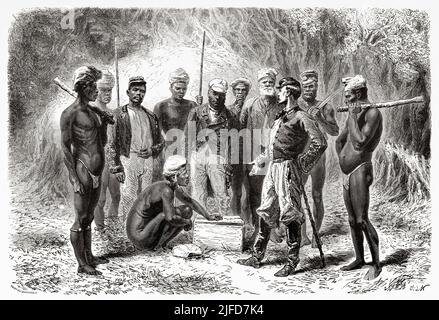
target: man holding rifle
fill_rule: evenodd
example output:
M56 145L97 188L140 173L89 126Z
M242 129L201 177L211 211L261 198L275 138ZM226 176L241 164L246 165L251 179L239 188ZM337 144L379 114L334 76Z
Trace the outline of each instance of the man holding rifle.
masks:
M253 167L250 173L252 175L258 174L268 164L268 169L263 181L261 203L256 212L260 218L258 233L252 252L252 256L246 259L239 259L237 263L248 266L259 268L264 257L269 240L271 230L282 225L286 226L287 231L288 263L274 275L278 277L285 277L294 273L299 261L299 253L301 241L301 225L305 220L301 203L301 196L303 192L302 175L308 173L323 153L327 146L325 138L310 115L299 108L297 101L301 92L300 82L291 77L287 77L279 80L279 102L283 109L277 116L271 131L269 144L266 150L253 161Z
M336 149L341 170L344 175L343 180L343 196L348 213L352 239L356 256L354 261L341 269L347 271L361 268L365 265L363 241L364 241L363 232L366 237L372 256L372 268L366 275L366 279L374 279L380 274L381 268L379 257L379 242L378 235L368 216L369 200L369 188L373 181L373 173L372 160L373 152L379 143L383 128L383 120L380 111L375 107L361 108L361 104L369 104L366 81L360 74L353 77L342 79L345 86L344 92L345 96L345 101L349 109L349 115L345 127L336 141Z

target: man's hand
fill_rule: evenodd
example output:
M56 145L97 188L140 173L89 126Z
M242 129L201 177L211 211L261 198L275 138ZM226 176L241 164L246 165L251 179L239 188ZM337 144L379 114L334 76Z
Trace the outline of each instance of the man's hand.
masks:
M199 95L197 95L196 98L196 102L198 105L202 105L203 101L203 96Z
M233 169L231 165L226 165L225 170L226 178L225 176L226 185L226 189L229 189L231 186L233 174Z
M319 119L317 118L321 117L321 113L319 108L315 107L311 107L309 110L309 114L315 119Z
M119 183L124 183L125 177L124 171L120 172L115 173L115 176Z
M151 148L147 148L145 149L141 149L138 154L138 156L142 158L147 159L152 156L152 152Z
M259 175L263 170L265 166L265 162L260 162L255 159L255 160L249 163L252 165L253 165L251 170L249 174L250 176Z
M349 104L348 103L349 110L349 114L352 115L356 115L361 112L362 108L361 110L361 105L357 102Z
M82 196L83 195L85 191L83 186L81 182L80 183L78 179L74 179L73 182L73 188L75 193L79 192Z
M193 223L191 220L190 223L189 223L183 227L184 231L190 231L193 227Z

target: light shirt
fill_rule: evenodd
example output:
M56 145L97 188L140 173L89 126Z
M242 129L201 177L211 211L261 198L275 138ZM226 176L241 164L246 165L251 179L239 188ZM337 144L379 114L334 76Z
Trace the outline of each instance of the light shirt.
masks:
M152 133L149 118L146 113L142 108L132 108L128 106L127 110L129 115L132 135L131 141L130 152L138 153L141 150L152 147Z

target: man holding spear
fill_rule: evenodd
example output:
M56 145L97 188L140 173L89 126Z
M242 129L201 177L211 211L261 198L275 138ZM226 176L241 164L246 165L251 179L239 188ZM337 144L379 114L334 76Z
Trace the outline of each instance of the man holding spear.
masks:
M352 239L356 256L354 261L342 268L343 272L361 268L365 265L363 241L365 235L371 252L372 260L372 268L364 277L369 280L376 278L381 273L381 267L379 259L379 242L378 235L368 216L369 200L369 188L373 181L373 173L372 160L373 152L379 143L383 128L383 120L380 111L374 106L363 110L360 105L369 103L368 98L366 81L362 75L356 75L355 77L345 78L341 81L345 84L345 101L348 106L349 114L345 127L337 139L336 144L336 151L338 155L340 167L344 175L343 180L343 196L348 213Z
M299 261L299 253L301 241L301 225L305 221L301 203L301 196L304 192L301 177L309 172L326 149L327 145L326 140L312 117L298 107L297 100L301 92L300 82L291 77L286 77L279 81L279 101L283 109L277 116L271 131L268 148L252 162L253 166L250 175L258 174L268 163L268 169L263 181L261 203L257 210L257 214L260 218L258 234L252 252L252 256L246 259L241 259L236 262L240 264L259 268L269 242L271 229L277 228L282 224L287 228L288 263L274 275L278 277L285 277L294 273ZM320 244L318 238L316 243Z

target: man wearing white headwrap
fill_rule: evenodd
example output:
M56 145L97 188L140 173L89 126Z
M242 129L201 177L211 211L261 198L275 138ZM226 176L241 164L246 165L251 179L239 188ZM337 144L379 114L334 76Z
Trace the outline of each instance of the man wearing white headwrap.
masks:
M154 112L157 116L161 125L164 135L168 134L165 144L165 147L159 160L156 165L154 177L155 181L161 179L161 173L164 161L169 154L167 153L176 154L178 150L177 148L168 149L168 147L173 144L177 147L182 144L178 139L182 138L181 134L187 121L187 118L190 111L197 106L196 102L190 100L184 99L188 86L190 78L186 71L181 68L179 68L170 73L169 78L169 89L171 93L171 97L157 103L154 108ZM173 140L177 137L177 141Z
M104 210L106 199L107 189L109 190L111 198L111 203L108 215L111 219L118 216L120 197L121 199L120 190L120 184L114 175L109 173L108 164L107 160L101 176L101 192L98 203L96 207L94 215L95 217L94 221L96 226L96 230L100 232L105 232L105 215ZM98 94L95 105L102 110L110 113L113 111L106 106L110 103L112 96L112 90L115 84L115 79L112 73L107 70L103 70L101 79L97 81Z
M69 179L73 186L74 198L75 220L70 230L70 238L78 264L78 273L84 273L92 275L102 274L94 268L98 264L109 262L105 259L96 257L92 254L91 243L91 224L94 218L94 210L100 195L100 176L104 167L105 159L104 147L107 141L107 118L100 116L105 113L90 105L90 101L95 101L98 95L96 83L101 77L101 72L92 66L86 66L76 69L73 83L77 96L76 100L67 108L63 111L60 121L62 141L62 148L64 155L64 161L69 173Z
M277 75L277 71L272 68L264 68L258 71L257 77L260 96L246 101L242 109L240 117L240 125L242 129L247 129L250 137L246 137L246 141L251 141L251 143L244 143L243 149L244 180L243 184L245 188L245 199L242 200L243 205L241 214L244 222L242 237L242 251L250 250L257 235L259 220L256 210L260 206L262 188L264 177L266 170L262 170L256 175L250 175L252 168L251 162L261 153L263 153L268 143L268 134L274 123L276 115L284 108L277 103L277 99L275 87L275 83Z
M188 122L185 130L185 134L188 147L188 153L190 156L192 196L206 208L209 187L212 191L217 205L218 212L220 216L229 215L230 209L230 199L228 192L231 171L230 160L230 145L228 139L227 133L236 126L236 119L225 106L226 93L228 89L228 83L223 79L216 78L209 81L208 99L208 103L198 106L191 111L188 117Z
M163 170L164 181L157 182L149 186L139 194L132 207L128 215L126 227L127 235L130 241L139 249L156 250L162 248L166 248L167 244L179 234L182 230L189 231L193 226L191 218L194 211L198 212L208 220L215 220L214 216L209 215L207 211L195 200L190 197L183 189L189 182L189 176L187 170L187 161L183 156L177 155L172 155L165 162ZM175 198L179 199L183 204L176 207L174 203Z
M342 79L345 86L345 102L349 107L349 114L345 127L337 139L336 144L336 151L338 155L340 167L343 174L343 194L348 216L355 253L355 260L341 269L347 271L361 268L365 265L363 241L365 236L371 252L372 264L365 277L370 280L375 278L381 273L381 266L379 258L379 242L378 235L368 216L368 212L370 197L369 188L373 181L373 171L372 160L373 152L379 143L383 128L383 121L381 113L377 108L361 109L360 104L369 103L367 83L362 75Z
M306 70L300 74L302 89L302 94L298 101L299 107L313 117L316 121L320 129L327 139L327 134L334 136L338 135L339 129L335 117L335 110L328 104L320 106L321 101L317 100L318 80L318 73L314 70ZM308 177L311 176L312 184L313 214L316 225L317 232L319 232L324 216L323 191L326 173L326 153L323 153L309 174L305 176L304 184L306 184ZM306 233L306 222L302 226L302 246L311 243ZM312 247L318 247L313 235Z

